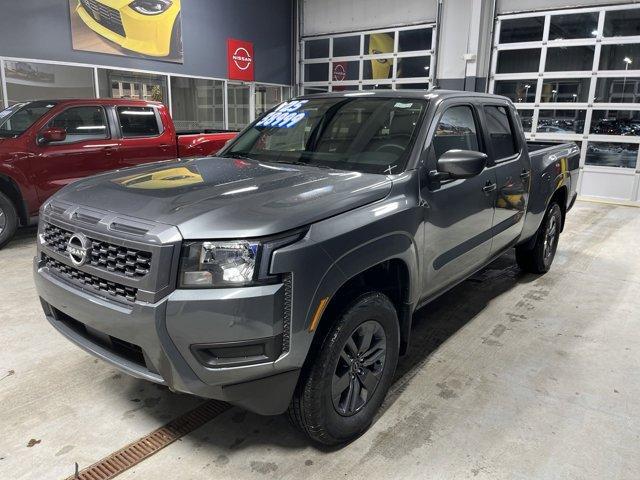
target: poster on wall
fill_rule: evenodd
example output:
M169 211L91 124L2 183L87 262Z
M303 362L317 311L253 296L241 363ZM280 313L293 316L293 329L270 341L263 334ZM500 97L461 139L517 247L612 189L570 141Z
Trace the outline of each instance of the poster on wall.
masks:
M69 0L69 7L73 49L101 53L159 60L183 64L183 55L181 25L181 0Z

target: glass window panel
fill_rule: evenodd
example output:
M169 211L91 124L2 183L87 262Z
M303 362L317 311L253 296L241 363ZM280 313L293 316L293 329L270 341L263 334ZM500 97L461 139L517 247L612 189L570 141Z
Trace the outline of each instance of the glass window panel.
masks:
M257 117L274 107L282 102L282 94L280 86L275 86L261 85L255 84L255 116Z
M540 110L539 113L537 128L537 133L583 133L585 122L586 110Z
M168 105L167 77L163 75L105 69L98 69L98 82L101 97L112 98L127 98L140 99L152 101L158 101Z
M447 109L444 113L438 123L432 142L436 159L438 159L445 153L450 150L455 149L479 151L477 131L473 112L469 106L457 106Z
M594 142L590 141L587 145L587 149L585 163L589 165L606 166L629 168L636 168L638 152L638 144L615 143L607 142Z
M393 53L394 49L395 32L385 32L381 33L366 34L364 37L364 55L384 54Z
M123 137L136 137L157 136L160 132L155 110L149 107L135 107L126 106L122 107L117 107L117 112Z
M249 106L250 89L249 85L228 83L228 100L229 122L229 129L234 130L240 130L249 124L250 118L250 104Z
M360 36L351 36L347 37L333 37L333 57L350 56L355 56L360 55Z
M324 93L328 92L328 87L305 87L304 89L304 93L305 95L312 94L320 93Z
M336 92L347 91L351 91L358 90L360 86L356 85L351 85L333 84L332 87L332 91Z
M549 39L553 40L583 38L591 38L597 35L598 20L599 12L590 12L587 13L555 15L551 16L549 34Z
M489 134L491 144L493 148L493 152L496 159L501 159L509 157L516 153L516 146L515 137L512 130L508 111L505 107L499 106L485 106L484 109L487 122L486 128Z
M423 50L430 50L432 47L432 28L426 28L422 29L417 29L398 31L398 51L401 52Z
M590 133L596 134L609 135L636 136L640 136L640 111L636 110L593 110L590 128Z
M628 10L617 10L607 11L605 14L605 18L603 34L605 37L624 36L633 36L640 35L640 9L630 9Z
M621 78L598 78L597 81L594 102L603 103L640 103L640 77L623 77Z
M524 103L529 102L533 103L535 99L537 87L537 79L525 79L523 80L499 80L494 83L494 93L500 95L506 96L515 103Z
M396 78L402 78L427 77L430 75L430 66L431 56L421 56L419 57L403 57L397 59L398 63Z
M367 80L390 79L392 78L394 57L387 57L385 58L377 58L365 60L363 62L363 79Z
M533 120L533 109L518 109L517 112L524 131L527 132L531 132Z
M98 139L105 139L109 137L109 130L105 111L103 107L99 106L83 106L77 107L69 108L57 115L48 123L48 127L64 128L66 132L66 139L60 142L50 142L53 144L59 144Z
M344 61L342 62L332 62L332 81L337 82L348 80L359 80L359 61Z
M365 90L383 90L392 89L392 87L391 83L379 83L381 84L375 83L377 84L366 84L362 85L362 89Z
M543 82L541 98L541 102L587 102L591 78L571 78L569 79L545 79Z
M601 45L600 66L600 70L619 70L640 69L640 44L616 44L612 45Z
M593 59L595 48L594 46L573 46L569 47L551 47L547 49L547 54L545 67L545 71L583 71L592 70L593 64Z
M214 129L224 129L223 102L224 82L220 81L180 77L171 77L172 114L175 127L178 132Z
M396 84L396 89L403 89L422 90L428 90L429 88L429 84L427 83L398 83L400 84Z
M304 43L305 57L306 59L317 58L329 58L329 38L325 39L311 40L306 40Z
M502 20L501 22L499 43L513 43L533 41L541 41L543 37L544 23L544 17L534 17L530 18L525 18Z
M80 98L95 98L93 68L5 60L4 65L8 101L9 105L28 100Z
M529 49L507 50L499 51L497 62L497 73L513 73L538 72L540 59L541 49L537 48L533 49Z
M315 63L311 64L304 64L304 78L305 82L320 81L328 81L328 72L329 67L328 63Z

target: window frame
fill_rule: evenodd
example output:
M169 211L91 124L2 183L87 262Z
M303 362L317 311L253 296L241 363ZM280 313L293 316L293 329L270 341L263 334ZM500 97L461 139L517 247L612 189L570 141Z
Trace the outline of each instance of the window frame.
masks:
M49 146L70 145L88 141L107 140L113 139L112 127L107 109L104 105L95 103L86 103L88 104L76 105L71 105L64 107L61 111L56 113L39 129L37 134L35 137L36 144L39 146ZM106 128L106 136L98 138L88 138L72 141L49 142L45 144L40 143L42 138L41 134L45 129L49 128L50 124L57 118L64 113L70 110L80 108L86 108L88 107L97 107L101 109L104 117Z
M115 105L114 112L121 139L123 140L132 139L153 138L157 138L163 135L165 130L161 117L158 110L157 106L153 105L147 105L143 106L137 105ZM122 127L119 110L121 108L149 108L154 112L154 116L159 133L154 135L125 135Z
M498 165L518 159L522 155L523 146L518 133L520 131L515 125L514 116L509 105L505 103L488 101L482 103L482 113L484 121L484 129L487 143L490 154L489 164L494 165ZM506 112L507 118L511 132L515 153L505 157L497 158L491 138L491 134L488 127L486 111L488 107L504 108Z

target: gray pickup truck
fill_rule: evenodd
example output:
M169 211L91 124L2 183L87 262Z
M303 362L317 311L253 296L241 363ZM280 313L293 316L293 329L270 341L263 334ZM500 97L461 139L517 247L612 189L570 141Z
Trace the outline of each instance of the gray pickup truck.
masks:
M390 386L399 356L406 352L410 339L413 313L514 246L518 263L526 272L545 273L551 266L566 215L576 197L579 151L575 144L526 143L515 106L506 98L466 92L367 91L302 97L283 103L248 127L215 157L147 165L96 176L65 187L42 207L33 273L47 320L63 335L93 355L134 376L203 397L220 399L267 416L288 411L293 422L313 440L327 444L345 443L368 429Z

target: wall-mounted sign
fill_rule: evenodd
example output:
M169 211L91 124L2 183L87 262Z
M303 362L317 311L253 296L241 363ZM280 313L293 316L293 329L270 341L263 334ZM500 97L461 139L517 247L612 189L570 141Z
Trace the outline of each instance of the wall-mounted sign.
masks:
M254 66L255 60L254 56L253 43L229 38L227 42L228 79L233 80L254 81Z

